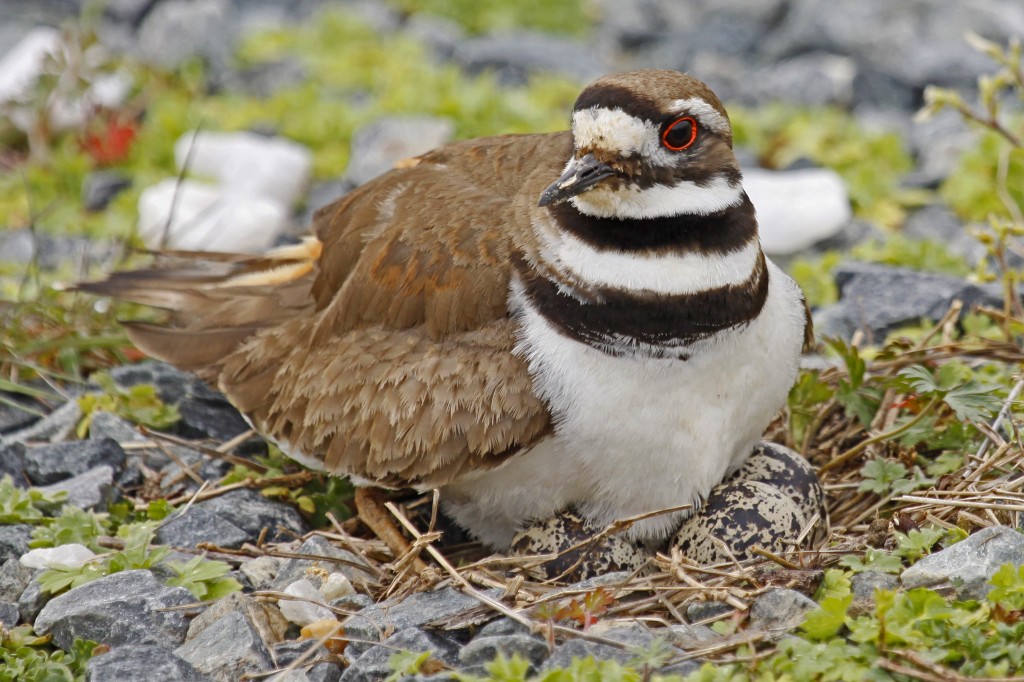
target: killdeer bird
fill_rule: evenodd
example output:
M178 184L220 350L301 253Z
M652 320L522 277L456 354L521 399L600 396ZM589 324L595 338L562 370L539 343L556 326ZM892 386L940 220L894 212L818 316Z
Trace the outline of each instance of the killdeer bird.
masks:
M573 108L571 131L551 134L510 135L452 143L402 164L317 213L308 242L257 257L207 253L173 253L152 270L121 273L82 288L172 310L169 325L128 324L131 339L146 353L198 374L223 392L259 431L304 465L351 477L358 485L440 489L444 506L455 520L491 546L504 548L523 524L573 506L589 523L598 523L697 502L747 458L794 381L808 320L801 292L761 251L754 208L743 191L728 115L716 95L700 81L675 71L648 70L604 76L583 90ZM651 517L631 526L630 540L666 539L682 521L679 513Z

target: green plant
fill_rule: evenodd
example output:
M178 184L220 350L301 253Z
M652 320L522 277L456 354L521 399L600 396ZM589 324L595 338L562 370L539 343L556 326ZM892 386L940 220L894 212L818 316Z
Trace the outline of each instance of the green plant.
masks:
M74 543L85 545L95 552L104 551L98 544L98 538L111 532L111 525L106 515L87 511L68 505L62 508L60 514L44 525L37 526L33 531L30 548L54 547Z
M84 682L86 673L86 665L89 659L98 654L103 652L108 648L94 642L76 639L68 651L55 650L48 644L49 638L33 637L30 627L25 626L5 633L0 650L0 682Z
M14 485L11 475L4 475L0 480L0 524L39 523L44 522L46 516L56 510L67 498L67 492L46 493L34 488L22 489Z
M232 577L226 575L232 570L227 562L207 560L201 554L186 562L170 562L169 567L176 575L167 581L167 585L185 587L199 600L215 600L242 589L242 585Z
M567 0L563 2L552 3L541 0L528 0L512 3L501 0L389 0L391 4L408 13L424 13L442 16L455 21L471 32L480 33L518 28L530 28L549 32L582 35L587 33L593 22L593 16L588 11L586 0Z
M155 386L148 384L138 384L128 387L119 386L108 374L100 372L93 375L92 379L101 385L102 393L88 393L77 399L83 415L77 429L78 438L84 438L88 431L93 415L99 411L113 412L137 424L160 430L166 430L178 422L181 416L176 405L165 405L158 395Z
M39 576L38 580L42 588L53 595L79 586L108 575L127 570L150 569L165 559L170 552L170 548L152 545L154 530L154 523L140 523L120 529L119 536L125 538L125 549L103 555L84 565L74 567L62 566L51 568Z

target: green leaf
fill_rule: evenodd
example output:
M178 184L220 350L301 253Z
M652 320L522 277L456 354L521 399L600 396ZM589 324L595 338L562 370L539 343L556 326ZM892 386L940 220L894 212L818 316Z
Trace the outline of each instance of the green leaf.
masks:
M989 581L993 588L988 594L987 599L992 602L1014 610L1024 610L1024 565L1018 566L1011 563L1006 563L999 568Z
M806 636L813 640L824 640L835 636L845 624L847 610L853 599L852 593L842 598L832 597L827 597L820 602L818 608L807 613L800 629Z
M869 461L862 468L860 472L863 479L858 488L862 492L872 492L883 496L889 493L892 488L894 482L899 481L906 478L907 472L906 468L903 464L879 458Z
M863 557L852 555L843 556L839 563L856 573L867 571L873 571L894 574L900 574L904 569L903 563L899 556L878 549L867 548Z

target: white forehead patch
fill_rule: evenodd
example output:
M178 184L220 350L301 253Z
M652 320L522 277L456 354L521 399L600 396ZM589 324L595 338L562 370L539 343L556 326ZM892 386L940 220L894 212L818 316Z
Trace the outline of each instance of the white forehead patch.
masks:
M651 153L659 144L658 129L652 124L630 115L619 109L612 109L594 107L574 112L572 127L576 148L596 147L611 151L616 151L624 157Z
M710 104L704 100L699 98L676 99L672 104L672 110L680 114L689 114L699 119L700 123L721 136L729 136L731 129L728 120Z

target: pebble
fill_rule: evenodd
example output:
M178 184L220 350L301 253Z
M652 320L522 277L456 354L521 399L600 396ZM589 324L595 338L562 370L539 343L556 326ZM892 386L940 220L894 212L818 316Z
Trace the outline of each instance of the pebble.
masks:
M20 617L20 612L17 602L0 601L0 626L7 628L12 628L19 623Z
M462 667L473 669L467 672L480 674L484 672L484 665L492 661L500 654L507 658L517 656L529 662L535 673L549 654L547 644L541 637L522 634L507 634L485 637L477 636L459 651L458 659Z
M318 621L334 619L334 615L326 606L324 602L324 596L309 580L303 579L294 582L284 588L283 593L298 598L293 600L281 598L278 602L278 606L281 612L287 620L300 626L305 626Z
M851 588L855 601L874 601L875 590L885 590L894 591L899 588L900 580L898 576L875 571L866 571L855 574L851 579Z
M29 550L28 545L33 528L32 526L25 524L5 524L0 526L0 561L5 561L11 559L17 560Z
M924 557L903 572L900 577L903 588L930 587L951 582L959 599L982 599L991 589L988 581L1002 565L1009 563L1019 566L1024 564L1024 536L1014 528L1002 526L993 526L979 531L967 538L945 549Z
M117 442L111 439L91 439L87 440L48 444L27 448L23 456L22 467L31 482L36 485L46 485L58 482L86 472L104 464L112 470L121 468L125 462L125 452Z
M239 489L203 501L193 506L215 514L247 533L251 541L256 541L265 527L267 531L266 540L273 542L279 542L307 532L308 527L296 510L291 506L268 499L255 490L247 489Z
M397 651L430 652L432 658L449 667L455 668L459 662L457 658L459 647L458 643L442 635L433 633L414 627L410 627L401 630L383 640L380 645L372 646L353 659L341 677L341 682L377 682L389 676L392 672L389 662L392 655ZM346 633L351 636L351 632L346 627Z
M20 558L11 558L0 562L0 601L16 602L28 585L32 577L32 572L20 562Z
M297 554L321 557L321 559L303 559L295 558L286 560L279 569L271 589L279 590L296 581L307 577L310 573L322 571L326 574L338 572L348 578L354 585L365 586L371 573L360 569L359 566L367 566L366 562L360 557L346 550L336 547L320 535L312 535L293 551Z
M185 640L190 641L201 635L209 627L213 626L222 618L231 613L241 613L255 629L265 643L272 644L282 641L288 628L288 623L277 608L250 595L239 592L234 592L209 604L203 611L190 622Z
M47 602L35 619L34 630L39 635L51 634L55 644L65 650L69 649L76 637L104 643L113 647L122 644L152 644L164 646L175 645L184 639L188 624L185 614L173 608L193 603L195 599L189 591L180 587L168 587L159 582L149 570L130 570L112 574L77 587L53 598Z

